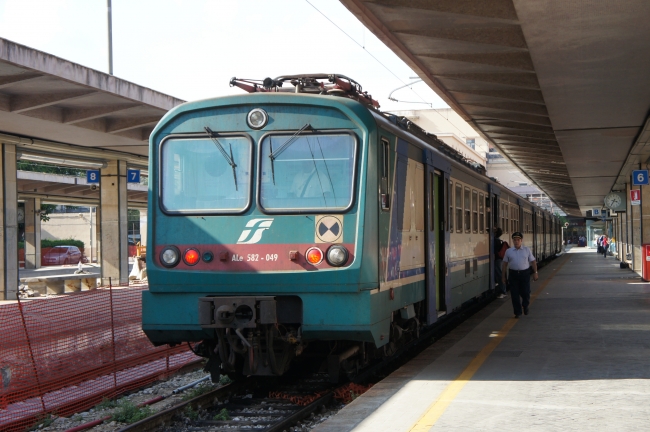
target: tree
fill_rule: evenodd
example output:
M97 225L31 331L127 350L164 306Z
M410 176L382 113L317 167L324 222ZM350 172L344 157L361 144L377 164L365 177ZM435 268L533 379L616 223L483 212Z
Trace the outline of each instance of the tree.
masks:
M78 168L66 167L58 166L49 164L39 163L28 161L19 160L17 163L17 169L19 170L63 175L67 175L79 177L84 177L86 172L86 171Z
M55 210L57 206L52 204L41 204L41 210L39 215L42 222L46 222L50 220L50 219L49 215Z

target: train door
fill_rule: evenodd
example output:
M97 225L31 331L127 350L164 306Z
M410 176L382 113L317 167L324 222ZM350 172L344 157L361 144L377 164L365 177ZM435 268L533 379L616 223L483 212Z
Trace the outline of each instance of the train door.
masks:
M446 233L446 224L445 211L447 207L446 203L445 184L449 183L449 179L444 177L441 172L427 165L426 179L427 211L426 230L427 234L426 239L427 246L426 250L427 260L426 270L427 292L427 310L428 324L434 323L440 315L446 312L445 283L446 276L445 263L445 244L444 237Z
M424 273L420 270L425 266L425 252L424 248L425 224L425 214L424 210L426 197L424 190L424 165L411 159L399 158L398 164L406 165L406 179L403 210L401 254L399 267L401 271L408 271L408 273L414 275Z
M490 215L487 222L488 226L486 228L490 231L489 239L490 271L490 283L489 285L491 290L495 290L495 271L494 266L496 260L494 254L494 242L495 244L494 232L495 228L501 226L499 221L500 215L500 189L490 183L488 190L489 193L488 204Z

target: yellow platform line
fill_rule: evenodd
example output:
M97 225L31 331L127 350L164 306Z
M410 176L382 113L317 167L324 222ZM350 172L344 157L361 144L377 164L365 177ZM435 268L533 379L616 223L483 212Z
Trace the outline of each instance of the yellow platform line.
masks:
M519 320L515 318L511 318L506 323L484 348L478 353L466 368L462 371L458 377L447 386L440 395L427 409L424 415L409 430L409 432L422 432L429 431L435 424L458 394L471 379L489 356L501 342L512 328ZM564 260L551 275L549 278L544 281L531 297L531 304L544 289L550 281L563 266L567 261L565 254Z

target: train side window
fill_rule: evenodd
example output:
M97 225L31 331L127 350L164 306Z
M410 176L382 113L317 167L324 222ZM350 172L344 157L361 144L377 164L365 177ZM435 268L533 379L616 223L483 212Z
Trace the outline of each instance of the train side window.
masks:
M398 164L408 165L404 168L406 171L406 184L404 190L404 194L403 220L402 231L410 231L412 224L412 215L415 205L414 199L415 199L415 171L414 167L410 161L398 160Z
M476 190L472 190L472 232L477 233L478 231L478 193Z
M470 189L469 187L465 187L464 194L464 201L465 219L465 223L464 228L466 233L472 232L471 231L471 210L470 193Z
M434 188L434 176L433 172L430 172L429 181L430 185L429 186L430 190L429 201L430 205L429 209L430 219L430 225L434 230L439 228L435 228L435 211L436 207L435 202L436 196ZM443 222L442 228L444 231L444 220Z
M485 206L484 194L480 192L479 197L479 231L482 235L484 232L485 221L484 204Z
M415 164L414 193L415 227L415 231L425 231L425 220L424 213L426 198L424 190L425 175L424 174L424 168L422 164Z
M462 185L456 182L455 187L455 194L456 216L456 232L462 232L463 224L463 218L462 199L463 201L462 192Z
M390 201L389 184L388 177L389 179L390 155L390 145L387 139L382 137L381 141L382 143L382 160L381 183L380 185L381 189L380 195L381 201L381 209L384 211L388 211L390 207Z
M447 228L449 232L453 232L453 215L454 217L453 210L453 183L449 179L445 179L447 194L447 222Z

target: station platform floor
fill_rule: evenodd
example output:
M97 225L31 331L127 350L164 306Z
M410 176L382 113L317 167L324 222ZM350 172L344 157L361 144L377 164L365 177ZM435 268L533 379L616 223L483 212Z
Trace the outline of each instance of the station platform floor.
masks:
M510 298L497 299L348 405L336 415L314 428L313 432L452 431L650 431L650 285L628 269L621 269L616 258L599 256L594 249L573 248L541 269L539 281L531 283L530 314L515 320Z

